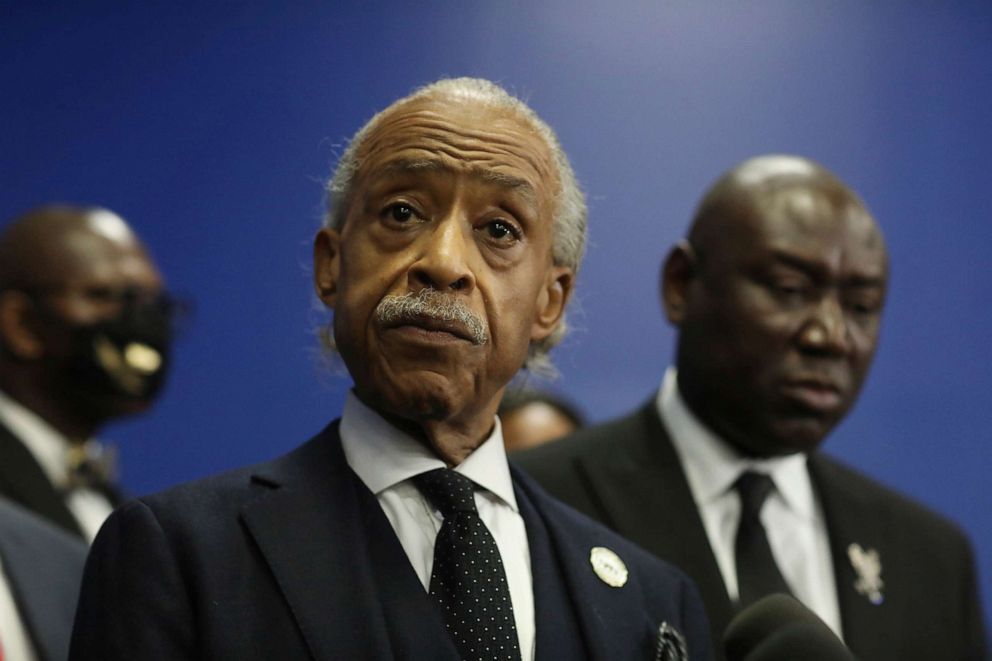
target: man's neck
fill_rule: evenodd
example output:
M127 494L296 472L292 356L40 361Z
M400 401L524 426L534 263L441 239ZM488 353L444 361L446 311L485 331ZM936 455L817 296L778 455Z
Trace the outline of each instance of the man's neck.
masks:
M416 419L409 419L384 410L374 402L368 401L355 391L356 396L367 406L375 411L393 426L421 442L450 467L457 466L481 445L492 433L498 401L478 412L463 413L458 416L451 416L441 420L432 418Z
M22 383L4 379L0 386L7 396L32 412L71 442L81 444L95 435L99 425L91 420L76 414L36 388L25 387Z

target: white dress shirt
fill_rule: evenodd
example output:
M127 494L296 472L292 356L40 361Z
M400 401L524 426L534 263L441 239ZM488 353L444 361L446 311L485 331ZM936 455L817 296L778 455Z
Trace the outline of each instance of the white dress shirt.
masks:
M36 661L37 657L26 627L15 602L9 581L3 568L2 561L0 561L0 642L4 661Z
M842 632L829 540L821 505L814 492L806 465L806 454L798 454L768 459L756 459L745 457L703 425L690 410L678 391L676 369L668 368L656 402L660 416L671 438L682 465L729 595L734 601L739 597L734 547L741 506L734 484L743 471L751 470L769 475L775 484L775 490L769 495L760 513L773 555L784 578L795 596L822 619L840 636Z
M0 391L0 421L22 442L42 468L44 473L55 489L62 490L66 488L69 480L67 456L71 442L35 413ZM80 526L87 540L91 542L108 516L113 512L113 506L104 495L90 488L76 488L67 493L64 498L67 507Z
M429 589L436 537L444 518L418 490L410 478L418 474L447 466L427 446L396 428L358 399L353 393L348 393L339 430L347 463L376 497L425 589ZM480 487L474 494L480 518L493 535L502 559L510 593L522 660L534 659L535 625L534 603L529 548L524 522L519 512L508 467L499 420L495 418L492 435L453 470L469 478Z

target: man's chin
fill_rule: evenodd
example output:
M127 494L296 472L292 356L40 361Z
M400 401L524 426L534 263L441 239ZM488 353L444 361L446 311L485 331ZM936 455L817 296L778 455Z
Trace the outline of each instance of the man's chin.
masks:
M378 383L369 384L359 390L359 397L384 414L409 420L413 422L429 420L444 420L456 415L460 408L460 404L471 391L470 387L457 377L433 370L413 370L389 375L389 379Z
M834 427L834 422L816 418L793 418L781 421L776 425L770 436L774 441L776 452L770 453L776 455L783 456L803 452L812 452L820 446L829 432Z

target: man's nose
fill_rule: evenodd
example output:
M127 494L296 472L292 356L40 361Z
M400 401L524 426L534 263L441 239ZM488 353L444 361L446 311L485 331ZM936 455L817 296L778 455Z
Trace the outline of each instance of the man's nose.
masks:
M424 235L420 248L421 252L416 261L411 265L408 276L411 291L419 291L425 287L445 292L456 291L463 293L471 292L475 286L475 278L469 266L469 256L474 247L472 243L471 230L465 222L459 222L457 215L452 214L438 223L429 234Z
M834 354L843 354L850 350L851 342L850 332L842 303L836 295L826 294L814 307L809 317L800 331L800 341L803 348L811 351Z

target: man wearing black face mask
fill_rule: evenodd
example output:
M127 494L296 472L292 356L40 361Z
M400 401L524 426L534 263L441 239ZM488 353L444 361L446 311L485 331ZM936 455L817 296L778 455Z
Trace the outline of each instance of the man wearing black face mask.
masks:
M11 222L0 236L0 494L90 541L121 496L109 477L109 454L92 438L99 428L112 419L147 410L161 385L168 360L172 304L164 293L162 278L139 240L122 218L108 210L51 205L27 213Z

